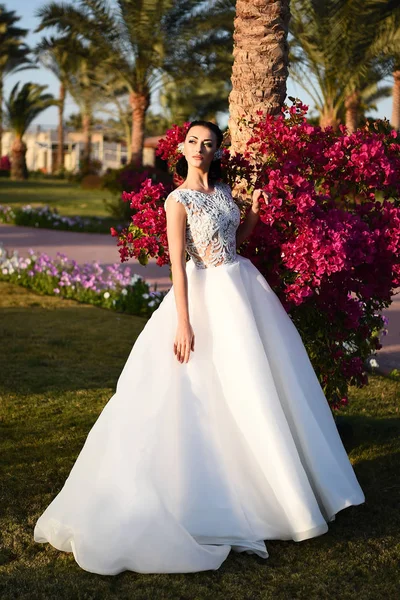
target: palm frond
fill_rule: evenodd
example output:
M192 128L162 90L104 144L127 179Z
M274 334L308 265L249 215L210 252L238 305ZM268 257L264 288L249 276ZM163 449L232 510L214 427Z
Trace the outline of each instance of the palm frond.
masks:
M55 100L52 94L44 93L44 90L47 89L47 85L40 85L30 82L24 84L20 89L20 82L17 82L12 89L8 98L5 103L6 111L6 118L9 126L18 137L22 137L33 120L45 109L55 104Z

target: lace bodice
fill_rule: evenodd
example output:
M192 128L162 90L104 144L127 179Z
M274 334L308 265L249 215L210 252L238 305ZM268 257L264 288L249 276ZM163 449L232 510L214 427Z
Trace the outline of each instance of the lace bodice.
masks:
M228 263L236 262L237 258L236 249L236 231L240 221L240 210L233 200L230 188L227 184L215 183L214 192L210 194L195 190L175 189L167 198L164 204L164 208L169 197L183 204L187 213L186 236L186 248L194 263L197 268L206 268Z

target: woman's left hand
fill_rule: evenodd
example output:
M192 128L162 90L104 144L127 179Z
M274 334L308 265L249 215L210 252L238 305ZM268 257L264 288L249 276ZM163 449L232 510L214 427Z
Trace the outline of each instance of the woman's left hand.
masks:
M260 209L260 197L263 196L266 202L267 205L268 201L268 197L266 193L262 190L260 189L256 189L253 191L252 198L252 211L257 214L259 213Z

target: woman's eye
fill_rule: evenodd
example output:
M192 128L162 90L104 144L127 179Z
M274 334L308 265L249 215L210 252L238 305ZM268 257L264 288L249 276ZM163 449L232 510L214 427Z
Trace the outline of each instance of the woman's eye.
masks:
M212 145L211 143L207 143L203 145L206 145L204 146L210 149L211 147L212 149ZM188 141L189 144L196 143L196 140L192 140L194 139Z

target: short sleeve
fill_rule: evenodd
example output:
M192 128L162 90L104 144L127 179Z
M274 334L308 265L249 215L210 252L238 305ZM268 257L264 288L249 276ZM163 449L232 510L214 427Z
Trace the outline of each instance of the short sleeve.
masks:
M183 194L179 193L179 190L175 190L169 194L166 199L164 203L164 210L166 210L166 204L168 200L170 197L177 202L179 202L185 205L185 200L184 202Z

